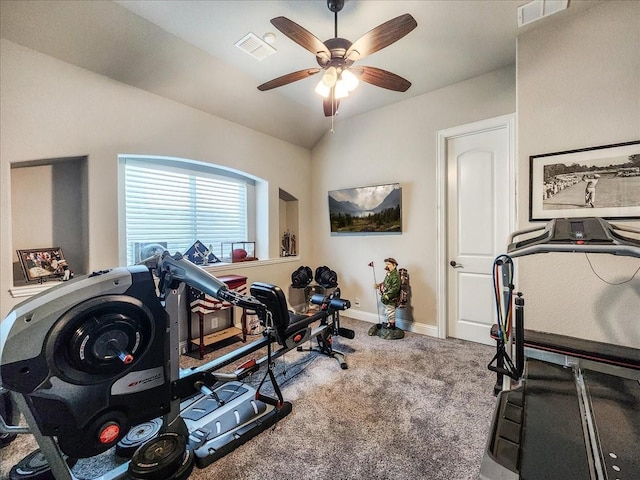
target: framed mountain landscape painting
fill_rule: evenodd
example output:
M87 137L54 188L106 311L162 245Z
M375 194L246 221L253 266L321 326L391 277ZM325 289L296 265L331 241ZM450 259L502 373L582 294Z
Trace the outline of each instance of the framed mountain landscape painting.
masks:
M378 185L329 191L328 196L330 220L330 230L332 235L353 234L402 234L402 190L399 183Z

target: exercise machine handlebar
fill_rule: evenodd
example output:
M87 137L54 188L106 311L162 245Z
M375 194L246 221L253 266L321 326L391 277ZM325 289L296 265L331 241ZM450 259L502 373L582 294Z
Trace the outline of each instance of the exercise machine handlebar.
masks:
M234 290L229 290L226 284L196 265L186 259L179 253L172 255L166 250L158 259L155 269L160 280L159 287L161 298L166 298L167 291L177 288L178 284L182 282L222 301L228 302L236 306L246 309L254 310L260 319L264 320L266 313L266 306L254 297L240 294Z

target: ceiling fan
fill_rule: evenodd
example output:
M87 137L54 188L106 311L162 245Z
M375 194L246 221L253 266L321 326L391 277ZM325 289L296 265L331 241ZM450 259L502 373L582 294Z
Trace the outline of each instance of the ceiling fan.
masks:
M346 97L349 91L353 90L361 80L372 85L399 92L404 92L411 86L411 82L391 72L371 66L353 66L355 62L388 46L405 36L417 27L417 21L408 13L392 19L374 28L353 43L346 39L338 37L337 18L344 5L344 0L327 0L327 6L335 15L335 32L334 37L323 42L304 28L283 16L272 18L271 23L286 36L316 56L316 61L320 67L310 68L290 73L271 80L257 87L261 91L265 91L307 78L324 70L323 76L315 91L323 96L323 108L325 116L336 115L340 99Z

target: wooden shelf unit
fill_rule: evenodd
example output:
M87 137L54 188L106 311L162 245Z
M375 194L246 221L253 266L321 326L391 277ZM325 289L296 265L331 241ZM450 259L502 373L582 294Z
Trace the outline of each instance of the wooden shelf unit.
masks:
M240 335L243 342L246 342L247 329L246 320L246 316L247 312L243 309L241 321L242 329L234 327L234 307L231 303L224 302L203 293L193 287L189 287L187 304L188 314L187 320L189 344L188 351L191 352L191 345L196 345L199 350L199 358L203 360L205 347L238 335ZM204 335L204 319L206 314L223 310L230 310L230 327ZM226 284L228 288L243 293L246 291L246 287L247 277L236 275L219 276L218 279ZM192 336L191 319L191 313L198 313L198 337Z
M210 333L202 336L202 343L205 347L221 341L237 336L243 337L243 330L236 327L230 327L225 329ZM201 339L198 337L190 340L194 345L199 346L200 345Z

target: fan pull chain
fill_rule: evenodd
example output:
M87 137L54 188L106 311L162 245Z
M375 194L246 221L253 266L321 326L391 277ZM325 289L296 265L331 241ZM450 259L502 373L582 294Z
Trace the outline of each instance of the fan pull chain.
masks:
M332 87L331 94L332 113L331 118L331 133L335 133L334 127L335 109L335 89L333 88Z
M331 133L335 133L334 126L334 119L335 115L334 110L334 101L332 98L332 108L331 125Z

